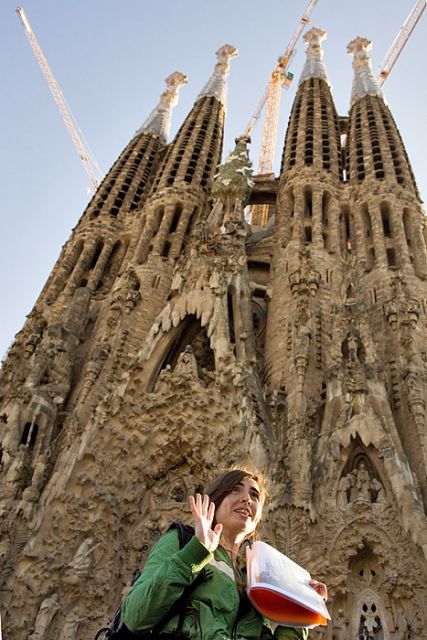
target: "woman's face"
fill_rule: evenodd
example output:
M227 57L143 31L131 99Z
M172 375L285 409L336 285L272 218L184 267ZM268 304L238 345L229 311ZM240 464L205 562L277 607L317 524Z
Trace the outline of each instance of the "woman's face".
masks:
M252 478L245 478L239 482L223 500L215 512L215 519L217 523L223 525L223 534L228 539L244 539L254 532L262 514L263 501L261 499L259 486L256 480Z

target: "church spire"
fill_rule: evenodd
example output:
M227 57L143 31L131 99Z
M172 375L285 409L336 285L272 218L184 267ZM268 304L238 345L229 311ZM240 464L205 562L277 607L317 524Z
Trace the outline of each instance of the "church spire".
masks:
M209 80L198 96L198 99L205 97L215 97L222 103L225 109L227 94L227 78L229 74L230 64L230 59L238 55L238 51L234 46L226 44L219 49L216 53L218 60L213 73Z
M354 74L350 104L351 107L355 101L366 95L374 95L383 99L383 94L372 69L372 63L368 53L372 46L371 41L363 37L356 37L347 45L347 52L354 54L353 66Z
M141 127L137 130L135 136L144 133L150 133L158 136L162 142L166 143L170 129L172 108L177 104L179 88L188 83L188 79L186 75L177 71L166 77L166 89L161 95L159 103L155 108Z
M330 87L330 84L324 63L323 62L323 51L321 47L321 43L326 37L326 31L316 27L312 27L304 36L303 39L308 45L306 53L307 58L300 78L300 84L309 78L315 77L324 80Z

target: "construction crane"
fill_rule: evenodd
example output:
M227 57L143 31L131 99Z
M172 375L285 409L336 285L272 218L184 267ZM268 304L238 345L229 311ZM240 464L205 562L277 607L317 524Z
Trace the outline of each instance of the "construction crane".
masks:
M310 0L304 13L298 24L284 53L279 59L277 64L272 73L270 81L245 131L244 135L249 138L266 104L266 111L258 169L258 175L272 175L273 167L277 136L277 132L282 86L289 86L294 76L287 71L289 65L295 54L295 46L305 27L309 24L311 14L318 0ZM269 204L252 206L251 224L265 224L268 219L268 212Z
M26 36L30 44L49 87L55 102L59 110L63 120L70 134L75 147L78 153L90 180L92 190L95 192L100 182L98 175L102 174L98 166L96 171L89 158L90 153L80 137L78 127L75 120L72 115L70 110L65 101L53 74L42 51L22 6L15 9L19 16L25 31Z
M426 7L427 0L419 0L415 5L402 27L387 53L377 77L379 85L382 86L389 75L408 40L419 20Z

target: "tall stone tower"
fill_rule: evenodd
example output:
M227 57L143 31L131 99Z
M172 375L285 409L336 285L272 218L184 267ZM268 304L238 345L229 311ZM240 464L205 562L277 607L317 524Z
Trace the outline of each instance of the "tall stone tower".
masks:
M427 634L426 406L427 260L425 224L420 199L400 135L373 75L367 53L370 41L357 37L347 48L354 56L354 81L348 118L337 115L320 47L324 31L315 28L306 34L307 59L290 117L279 179L253 178L245 139L237 139L235 149L220 167L228 65L236 50L228 44L219 50L215 70L172 143L166 144L170 113L185 75L170 75L160 103L114 164L74 230L34 308L6 358L1 379L0 448L0 609L7 638L80 640L94 636L126 592L151 547L171 521L186 514L188 495L203 488L218 469L235 464L255 464L271 479L271 502L262 536L330 585L332 625L311 631L311 637L332 640L423 640ZM246 204L270 204L270 220L263 229L247 224L244 213Z

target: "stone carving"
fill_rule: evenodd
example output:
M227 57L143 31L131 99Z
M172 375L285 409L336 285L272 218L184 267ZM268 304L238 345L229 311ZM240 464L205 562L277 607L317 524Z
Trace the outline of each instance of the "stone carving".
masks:
M129 271L127 274L126 291L124 299L124 309L126 314L130 314L133 309L138 303L141 299L141 294L139 290L140 286L139 280L137 276L134 271Z
M47 328L39 346L34 353L31 372L27 379L26 385L30 388L37 388L37 392L49 401L58 406L62 405L70 389L70 380L72 364L72 357L70 351L70 347L67 340L67 334L60 323Z
M29 637L29 640L45 640L46 637L53 619L60 608L57 594L53 594L45 598L42 602L38 611L33 631Z
M106 336L103 336L95 346L91 355L84 375L84 379L81 394L81 400L84 401L87 397L93 385L97 379L101 371L104 364L108 358L111 350L111 347Z
M353 470L341 478L338 484L337 499L337 505L344 508L350 503L362 502L373 503L384 503L384 488L377 478L372 478L363 459Z
M391 636L391 640L408 640L408 635L409 627L408 622L403 610L400 606L396 613L395 620L395 631Z
M76 584L81 583L88 576L93 563L93 558L92 554L95 548L99 547L99 543L94 544L93 539L88 537L80 544L74 555L72 560L68 566L63 581L68 584Z
M34 352L42 337L44 331L46 327L47 323L43 316L40 312L35 312L32 324L31 331L26 342L24 356L26 358L30 358Z
M344 610L339 608L334 622L333 635L333 640L351 640L349 626L349 621Z
M255 183L251 180L252 170L252 164L249 159L246 138L241 138L236 140L236 146L233 152L227 158L226 162L219 167L218 172L214 178L214 183L212 189L212 196L216 201L220 201L225 210L229 217L231 212L230 201L234 205L236 201L240 202L243 207ZM229 218L226 218L221 222L226 223ZM215 219L215 212L211 216Z
M178 360L175 369L175 373L187 374L191 376L198 377L197 362L192 349L190 345L188 345L178 358Z
M80 615L75 611L73 611L67 615L63 623L62 640L77 640L77 635L79 628L80 624L84 619L84 617Z
M38 500L40 496L40 492L44 482L45 477L45 473L47 465L47 458L44 454L40 454L37 459L36 463L35 463L30 486L25 489L22 495L23 500L34 502Z

